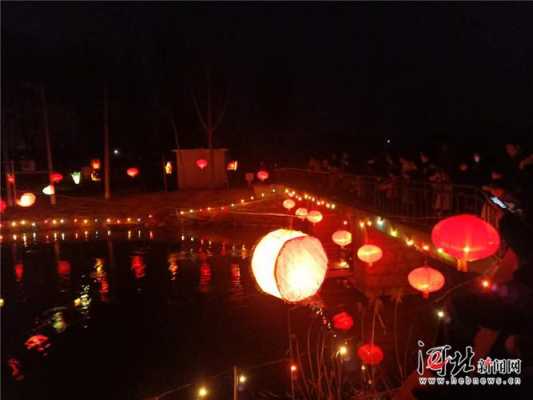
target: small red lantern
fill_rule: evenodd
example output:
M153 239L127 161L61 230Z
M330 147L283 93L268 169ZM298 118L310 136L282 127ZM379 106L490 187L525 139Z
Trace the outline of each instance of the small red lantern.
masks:
M70 262L69 262L65 260L60 260L57 265L57 271L60 276L67 276L69 275L71 271L71 267Z
M17 263L15 266L15 274L16 282L21 282L23 278L24 274L24 265L21 263Z
M6 210L7 206L6 202L2 199L0 199L0 213L2 213Z
M283 201L283 207L287 209L288 210L290 210L295 207L295 202L291 199L287 199Z
M34 349L39 352L44 352L50 345L49 339L46 335L37 334L32 336L25 342L25 346L28 350L32 350Z
M343 230L338 230L332 234L332 239L334 243L343 248L348 245L352 242L352 235L349 231Z
M343 311L333 316L332 321L333 321L333 325L335 329L343 331L347 331L351 329L353 327L354 323L353 319L349 313Z
M127 175L133 178L135 178L139 173L139 169L136 167L131 167L127 169Z
M63 179L63 175L62 174L57 172L53 172L50 176L50 181L53 183L58 183Z
M377 365L381 363L384 357L384 354L381 348L377 345L368 343L363 345L358 349L357 353L358 357L362 360L364 364L371 365Z
M259 170L256 175L258 179L262 182L263 182L269 178L269 173L265 170Z
M445 278L443 274L439 271L435 269L428 266L422 266L411 271L408 276L408 281L411 286L417 290L421 291L424 298L428 298L430 293L440 290L444 286Z
M295 212L295 216L300 219L303 220L305 220L307 216L308 212L309 211L305 208L298 208Z
M7 179L8 183L13 184L15 183L15 175L13 174L7 174Z
M91 161L91 165L92 169L97 170L99 170L101 165L99 159L92 159Z
M370 266L381 259L383 255L381 248L377 246L369 244L367 244L360 247L357 253L358 258L363 261L369 264Z
M197 159L196 162L197 167L201 170L203 170L207 167L208 163L208 161L204 159Z
M432 231L432 241L437 248L441 248L446 253L456 258L458 263L458 270L467 271L467 262L483 259L492 255L500 248L500 237L496 229L477 216L466 214L446 218L435 225Z
M315 210L311 210L307 215L307 220L314 224L318 223L319 222L323 219L323 216L320 211Z

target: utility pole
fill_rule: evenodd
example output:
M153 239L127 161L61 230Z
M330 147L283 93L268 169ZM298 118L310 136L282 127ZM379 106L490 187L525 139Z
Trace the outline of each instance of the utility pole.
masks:
M238 400L238 387L239 381L238 374L238 370L236 366L233 366L233 400Z
M107 84L104 88L104 186L105 194L104 196L106 200L110 199L111 195L110 188L110 163L109 140L109 114L108 93Z
M54 184L52 181L53 166L51 148L50 140L49 125L47 103L45 93L44 85L40 85L40 94L42 110L43 118L43 127L45 136L47 157L48 170L49 180L49 184L54 188ZM51 205L56 205L55 187L50 196Z

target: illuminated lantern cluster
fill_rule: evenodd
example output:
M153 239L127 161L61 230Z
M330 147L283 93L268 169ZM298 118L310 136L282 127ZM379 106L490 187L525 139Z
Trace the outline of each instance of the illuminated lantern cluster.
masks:
M446 253L456 258L458 262L458 269L467 271L467 262L483 259L490 256L497 252L500 246L500 237L496 229L477 216L466 214L446 218L435 225L432 231L432 240L435 246L442 249Z
M228 162L226 170L227 169L229 171L237 171L238 167L238 162L237 160L233 160L233 161Z
M197 159L196 162L197 167L201 170L203 170L207 167L208 163L208 161L204 159Z
M297 302L312 296L320 289L326 274L328 263L327 256L319 240L302 232L291 230L279 229L269 233L262 238L255 248L251 263L254 276L261 290L271 295L289 302Z
M295 202L291 199L287 199L283 201L283 207L288 210L290 210L295 207Z
M352 242L352 235L349 231L343 230L338 230L332 234L332 239L334 243L343 248L348 245Z
M80 183L81 179L81 172L79 171L75 171L71 173L71 176L73 181L77 186Z
M50 176L50 181L53 183L58 183L63 180L63 176L62 174L57 172L53 172Z
M334 328L338 330L344 331L348 331L349 330L353 327L354 323L352 316L346 312L343 311L333 316L332 320Z
M313 210L307 214L307 220L314 224L315 224L321 221L323 218L322 214L319 212L321 211Z
M131 167L127 169L127 175L133 178L135 178L139 173L139 169L136 167Z
M269 178L269 173L265 170L260 170L259 172L258 170L256 177L262 182L263 182Z
M443 274L439 271L435 269L428 266L422 266L411 271L408 276L408 281L411 286L422 293L424 298L428 298L430 293L440 290L444 286L445 282L445 278Z
M33 193L29 192L26 193L25 193L17 200L17 204L22 207L28 207L32 206L35 202L36 201L36 197Z
M308 214L308 210L305 208L298 208L295 212L295 216L300 219L303 220L305 220Z
M360 346L357 352L358 357L362 360L364 364L369 365L377 365L381 363L384 357L384 353L380 347L374 344L368 343Z
M378 261L382 258L383 254L381 249L377 246L369 244L367 244L360 247L357 252L357 255L359 259L369 264L369 266Z

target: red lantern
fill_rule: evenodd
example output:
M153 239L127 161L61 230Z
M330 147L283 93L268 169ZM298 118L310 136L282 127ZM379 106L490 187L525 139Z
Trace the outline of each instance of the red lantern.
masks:
M288 210L290 210L295 207L295 202L291 199L287 199L283 201L283 207L287 209Z
M6 210L7 206L6 202L2 199L0 199L0 213L2 213Z
M63 179L63 175L62 174L57 172L53 172L50 176L50 181L53 183L58 183Z
M381 363L384 357L384 354L381 348L377 345L368 343L363 345L358 349L357 353L358 357L362 360L364 364L371 365L377 365Z
M15 175L13 174L7 174L7 179L8 183L13 184L15 183Z
M303 220L305 220L307 216L308 212L309 211L305 208L298 208L295 212L295 216L300 219Z
M204 170L207 166L208 165L208 161L204 159L200 159L196 160L196 162L197 167L201 170Z
M408 281L411 286L417 290L421 291L424 298L428 298L430 293L440 290L444 286L445 278L443 274L437 270L428 266L422 266L411 271L408 276Z
M363 261L367 263L371 266L375 262L379 261L382 257L383 254L381 249L377 246L369 244L367 244L360 247L357 253L358 258Z
M25 345L28 350L32 350L34 349L39 352L44 352L50 345L49 339L46 335L37 334L32 336L25 342Z
M348 331L352 328L354 324L353 319L349 313L345 312L341 312L335 315L334 315L332 319L334 328L338 330L344 331Z
M268 172L264 170L261 170L257 172L257 175L256 175L259 180L263 182L269 178L269 174Z
M500 238L497 230L488 223L478 217L473 215L464 214L446 218L435 225L432 231L432 241L437 248L441 248L446 253L454 257L458 260L458 269L467 271L467 262L483 259L492 255L500 248Z
M320 289L326 274L328 263L327 256L319 240L298 231L281 229L269 233L263 237L255 247L251 262L253 274L259 286L264 292L289 302L297 302L312 296Z
M332 234L332 239L334 243L341 247L344 247L348 245L352 242L352 234L348 231L344 230L340 230L335 232Z
M133 178L135 178L139 173L139 169L136 167L131 167L127 169L127 175Z
M92 159L91 162L91 167L95 170L99 170L100 168L100 160L98 159Z
M69 262L64 260L60 260L57 265L57 271L60 276L67 276L70 274L71 270L71 266Z

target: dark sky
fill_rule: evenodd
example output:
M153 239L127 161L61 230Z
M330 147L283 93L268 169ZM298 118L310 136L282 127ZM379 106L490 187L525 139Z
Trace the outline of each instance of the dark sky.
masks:
M531 135L533 127L533 4L523 3L448 4L444 3L278 3L243 4L239 3L31 3L2 2L2 79L6 87L20 81L45 82L51 102L73 108L79 117L82 132L99 129L103 87L107 81L112 95L114 142L123 146L153 129L165 138L170 137L168 124L160 118L154 129L154 110L172 110L176 115L185 146L206 145L191 101L191 91L196 90L202 99L205 92L205 70L210 69L217 105L227 92L230 100L225 118L216 139L218 145L254 149L260 147L272 151L281 146L297 151L304 147L353 148L368 140L379 142L388 136L403 142L426 140L449 135L459 141L466 137L475 142L489 132L503 135ZM167 140L151 135L154 147Z

